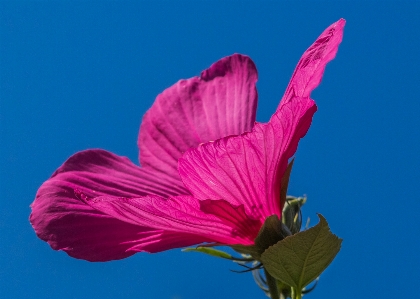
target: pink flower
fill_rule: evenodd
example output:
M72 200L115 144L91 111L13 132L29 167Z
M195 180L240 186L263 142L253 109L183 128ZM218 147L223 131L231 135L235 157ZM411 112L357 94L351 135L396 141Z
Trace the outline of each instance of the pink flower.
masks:
M104 261L125 258L139 251L155 252L207 242L214 242L230 245L234 244L251 245L266 218L274 214L280 217L283 204L280 200L281 181L291 157L295 154L299 141L306 133L317 108L310 96L311 91L319 84L327 62L334 58L343 34L344 20L340 20L326 29L310 48L305 52L298 64L280 104L268 123L255 123L257 99L256 83L257 71L250 58L237 54L221 59L197 77L180 81L160 94L143 118L138 139L140 168L125 158L103 150L95 149L78 152L67 160L40 188L32 205L30 220L38 236L56 250L63 250L73 257L93 261Z

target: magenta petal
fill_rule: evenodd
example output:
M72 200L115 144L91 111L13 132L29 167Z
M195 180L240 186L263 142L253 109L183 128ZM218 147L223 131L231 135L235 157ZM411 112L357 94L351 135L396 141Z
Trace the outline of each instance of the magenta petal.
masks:
M282 99L280 105L296 96L299 97L309 97L311 92L318 86L321 81L325 68L326 64L334 58L338 50L338 47L342 40L343 36L343 31L345 23L345 19L341 19L328 27L309 48L305 51L297 65L290 82Z
M297 148L298 142L307 132L316 109L315 103L310 98L299 98L295 97L285 104L274 114L268 124L256 124L251 133L228 137L204 144L185 153L179 161L179 172L185 185L198 200L214 199L223 199L236 206L243 204L247 215L263 222L267 216L275 214L281 216L280 190L281 179L287 167L288 161L294 154Z
M92 199L87 199L87 203L99 211L105 214L125 222L147 227L153 227L173 236L175 240L179 237L179 240L187 240L191 241L196 240L195 244L203 242L217 242L225 244L251 244L255 236L250 237L248 232L242 231L242 227L247 227L246 224L239 224L241 220L251 224L255 222L245 217L228 222L221 220L225 216L219 217L218 212L214 210L209 213L203 212L200 208L200 202L196 199L190 196L178 196L167 199L157 196L148 196L137 198L121 198L104 196ZM242 233L238 233L237 228L241 229ZM167 242L163 238L161 242ZM176 247L172 243L171 248Z
M340 20L325 30L312 46L305 52L298 64L287 89L276 112L268 124L257 124L251 133L244 134L240 136L224 138L211 143L207 143L193 150L188 151L179 161L179 172L185 185L198 200L215 199L223 199L234 205L244 204L246 214L252 217L263 220L268 216L276 213L280 218L282 205L280 198L281 179L287 167L288 160L293 156L297 148L298 142L306 133L309 127L316 108L315 104L309 97L311 91L319 84L326 65L335 55L342 37L345 20Z
M125 258L136 252L128 251L133 246L142 246L144 238L158 237L162 235L162 231L131 224L124 222L99 212L80 200L75 193L80 192L89 197L94 197L103 195L124 196L142 196L146 194L158 194L166 197L171 195L188 193L178 180L173 179L162 174L142 169L132 163L127 159L102 150L87 150L76 154L69 158L40 188L32 205L32 211L30 221L39 237L50 244L53 249L66 251L70 256L91 261L102 261Z
M179 179L177 168L177 161L187 149L197 147L198 144L230 135L236 135L251 130L254 125L257 101L257 93L255 84L257 80L257 72L254 64L249 57L237 54L223 58L201 73L200 77L180 81L160 94L153 105L146 113L141 124L138 144L140 151L140 162L143 167L149 167L157 170Z
M208 214L212 214L219 218L223 223L233 228L232 234L235 235L244 237L252 241L255 239L263 223L259 220L253 219L247 215L244 209L244 205L237 206L233 206L228 202L224 200L205 200L200 202L200 206L202 211Z
M288 161L295 153L299 139L306 134L317 106L309 97L311 91L319 84L327 62L333 58L341 41L345 20L340 20L328 28L306 52L300 60L278 109L268 124L258 124L249 132L254 125L257 96L255 85L257 78L255 66L248 57L236 54L218 61L198 77L180 81L157 97L156 101L144 117L138 140L142 168L136 166L127 159L102 150L91 150L78 153L65 162L39 189L32 207L31 222L38 236L49 243L53 249L63 250L73 257L94 261L102 261L125 258L138 251L155 252L205 242L218 242L226 244L252 244L257 230L266 217L275 214L281 217L280 189L281 179L286 169ZM195 197L176 195L190 194L179 179L179 175ZM181 157L177 174L177 160ZM239 136L224 137L247 132Z
M142 242L134 245L134 246L129 248L129 252L144 252L155 253L171 249L185 247L194 245L202 243L207 241L207 239L201 236L180 232L174 232L162 230L158 230L159 233L155 233L149 237L142 238Z

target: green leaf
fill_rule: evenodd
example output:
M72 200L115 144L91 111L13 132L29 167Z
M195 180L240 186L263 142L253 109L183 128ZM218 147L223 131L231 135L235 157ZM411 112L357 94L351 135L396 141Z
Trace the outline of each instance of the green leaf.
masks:
M203 253L216 257L233 260L233 259L237 259L235 258L229 254L223 251L219 250L209 247L199 247L195 248L186 248L181 251L188 252L198 252Z
M332 233L325 218L320 214L318 214L320 221L317 225L307 230L285 238L269 248L261 254L261 259L266 270L276 279L283 282L299 291L320 275L334 259L341 247L342 240Z

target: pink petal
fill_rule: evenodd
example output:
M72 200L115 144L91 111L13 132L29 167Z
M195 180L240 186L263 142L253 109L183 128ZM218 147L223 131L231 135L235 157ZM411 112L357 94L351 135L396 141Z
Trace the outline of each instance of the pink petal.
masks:
M129 224L99 212L88 205L77 196L78 192L90 197L105 195L120 196L142 196L148 194L157 194L166 197L177 194L188 194L187 190L176 180L163 174L139 168L127 159L102 150L87 150L76 154L69 158L40 188L32 205L32 212L30 220L38 236L43 240L49 243L53 249L66 251L71 256L92 261L101 261L124 258L136 252L128 251L133 246L142 246L144 238L159 237L164 233L159 230Z
M258 220L250 218L246 213L243 205L233 206L228 202L224 200L204 200L200 202L200 209L205 213L214 215L218 218L225 224L233 228L232 232L232 236L244 236L253 243L252 241L256 238L261 227L263 223ZM240 242L232 243L233 244L237 244Z
M318 86L321 81L325 68L326 64L334 58L337 52L338 47L342 40L345 23L345 19L341 19L334 23L327 28L309 48L305 51L297 65L290 82L282 99L279 106L288 101L294 97L309 97L311 92Z
M171 249L185 247L194 245L202 243L208 240L200 236L186 233L182 232L174 232L162 230L158 230L159 233L156 233L147 238L142 238L142 242L135 245L129 248L129 251L134 252L144 252L155 253Z
M341 19L326 29L310 48L305 52L298 64L287 89L276 112L268 124L257 124L251 133L236 137L224 138L213 143L208 143L186 153L179 161L179 172L184 183L194 196L201 200L212 199L223 199L234 205L244 204L247 215L263 220L268 216L276 214L280 217L283 204L280 200L281 179L287 167L288 160L293 156L297 148L298 142L307 132L316 109L314 102L309 97L311 91L320 83L326 64L334 58L342 38L345 21Z
M177 168L177 161L187 149L196 147L198 144L230 135L236 135L251 130L254 125L257 101L257 93L255 84L257 80L257 72L254 64L249 57L237 54L223 58L201 73L200 77L180 81L160 94L153 105L146 113L141 124L138 144L140 151L140 162L143 167L149 167L157 170L179 179Z
M185 153L179 161L179 172L185 185L197 199L202 200L210 199L215 200L222 199L236 206L243 204L247 215L262 222L270 215L277 214L280 218L282 205L280 198L281 179L287 167L288 161L294 154L297 148L298 142L307 132L316 109L315 103L311 99L295 97L281 107L273 116L268 124L256 124L251 133L228 137L204 144Z
M86 202L94 208L105 214L125 222L144 227L153 227L173 235L176 242L178 237L182 240L188 237L192 241L196 240L195 244L205 242L216 242L226 244L252 244L255 237L261 225L260 221L256 221L247 217L240 208L234 208L229 203L222 201L214 202L213 207L207 207L207 213L203 211L198 200L190 196L178 196L167 199L157 196L148 196L137 198L122 198L105 196L86 200ZM235 212L236 216L240 215L240 217L229 217L223 209L224 208ZM178 247L171 243L171 248ZM161 243L167 240L161 239Z

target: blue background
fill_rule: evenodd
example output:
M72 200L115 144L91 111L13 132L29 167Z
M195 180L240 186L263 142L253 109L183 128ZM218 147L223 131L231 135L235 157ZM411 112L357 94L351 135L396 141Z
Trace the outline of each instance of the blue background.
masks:
M328 65L322 84L312 94L319 107L308 135L300 143L293 171L289 193L296 195L308 194L308 203L304 209L304 217L311 217L313 225L317 222L316 213L321 212L329 221L332 231L344 239L342 251L323 275L317 288L308 298L415 298L420 274L418 227L420 162L419 156L420 99L419 43L420 33L420 2L346 1L205 2L201 1L135 2L4 2L0 2L0 163L0 298L167 298L171 299L208 298L265 298L249 274L234 274L228 269L237 269L233 263L194 253L184 253L177 249L159 254L139 254L124 260L105 263L92 263L68 257L65 253L53 251L48 245L37 238L28 221L31 203L39 186L73 153L88 148L102 148L128 157L137 163L137 135L142 116L160 92L180 79L195 76L221 57L237 52L251 56L259 71L259 103L257 120L267 121L277 106L297 62L303 52L327 26L342 17L347 20L343 42L335 60Z

